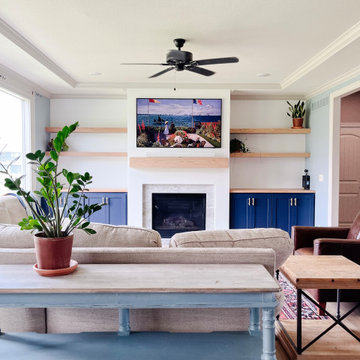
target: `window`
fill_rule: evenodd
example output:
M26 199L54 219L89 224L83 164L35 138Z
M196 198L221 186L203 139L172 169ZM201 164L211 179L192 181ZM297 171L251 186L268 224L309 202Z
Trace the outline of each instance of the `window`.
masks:
M13 176L18 177L25 173L25 150L24 121L25 102L23 99L0 90L0 152L1 150L0 158L1 162L8 164L19 155L21 157L10 166L10 171ZM4 179L6 175L0 173L0 195L9 192L9 189L4 187Z

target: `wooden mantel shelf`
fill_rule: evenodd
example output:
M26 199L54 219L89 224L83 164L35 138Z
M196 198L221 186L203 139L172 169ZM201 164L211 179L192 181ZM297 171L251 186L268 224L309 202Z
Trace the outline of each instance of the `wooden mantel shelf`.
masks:
M200 157L131 157L129 161L129 167L132 168L229 168L229 162L228 158L216 158L212 157L208 158Z
M73 132L82 133L127 133L127 128L109 127L79 127ZM45 128L47 133L56 133L61 130L62 130L62 127L47 127Z
M127 157L127 152L75 152L67 151L65 152L61 152L60 155L62 157ZM46 155L48 156L51 154L48 152L46 152Z
M310 157L310 153L281 153L246 153L236 152L231 154L230 153L230 157L239 158L308 158Z
M312 130L309 128L296 129L288 128L233 128L229 130L231 134L309 134Z

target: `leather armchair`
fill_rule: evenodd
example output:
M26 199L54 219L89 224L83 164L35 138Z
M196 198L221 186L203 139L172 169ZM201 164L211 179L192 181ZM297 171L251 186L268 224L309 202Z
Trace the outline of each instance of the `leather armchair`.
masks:
M294 226L292 229L292 238L294 242L294 255L342 255L360 265L360 212L359 212L350 228L330 227L314 227ZM314 289L316 290L308 290L311 295L325 308L327 302L332 302L336 301L336 290ZM349 302L360 302L360 290L343 290L341 293L341 300ZM324 314L321 310L319 313Z

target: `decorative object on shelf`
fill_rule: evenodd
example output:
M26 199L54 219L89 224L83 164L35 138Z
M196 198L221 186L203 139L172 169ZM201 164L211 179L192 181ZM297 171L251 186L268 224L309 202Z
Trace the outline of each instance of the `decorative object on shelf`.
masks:
M54 139L50 139L50 140L47 146L46 150L48 151L55 150L54 148L54 144L53 143ZM65 152L69 150L69 146L67 145L65 141L64 142L63 146L61 150L63 152Z
M289 105L289 109L290 113L288 112L287 111L287 115L291 117L293 120L293 129L299 129L303 128L303 124L304 116L306 111L305 108L305 104L303 100L301 103L300 99L296 104L292 105L288 100L287 103Z
M230 140L230 153L239 152L244 153L248 153L249 151L250 150L246 147L245 143L235 138Z
M71 267L74 271L76 267L70 265L74 229L82 229L88 234L95 234L94 230L89 227L90 223L88 219L92 214L101 209L104 204L83 204L86 197L87 186L92 183L92 178L88 172L83 175L71 172L65 169L58 170L58 165L60 153L63 148L65 141L78 126L77 122L69 126L65 126L57 135L53 141L54 149L50 151L50 157L44 160L46 153L38 149L35 153L29 153L25 156L30 160L29 164L35 165L35 170L41 190L33 192L44 199L49 210L45 212L42 208L38 199L32 194L21 187L21 180L24 176L15 179L9 172L11 163L6 166L0 162L0 172L8 176L5 180L5 186L16 193L24 199L32 214L22 220L19 224L22 230L38 231L34 235L34 239L37 262L36 266L37 270L48 270L67 269ZM61 207L60 202L61 193L64 188L68 189ZM60 174L65 178L66 185L61 184ZM69 196L76 199L69 203ZM12 162L18 161L17 157Z
M306 169L304 170L305 174L302 177L302 185L303 189L308 190L310 189L310 175L308 175L308 170Z

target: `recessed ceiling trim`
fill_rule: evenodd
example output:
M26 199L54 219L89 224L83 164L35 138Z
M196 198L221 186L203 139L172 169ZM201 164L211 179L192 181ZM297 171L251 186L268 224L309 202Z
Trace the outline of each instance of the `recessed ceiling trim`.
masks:
M127 95L125 94L75 94L53 94L52 96L51 94L51 99L127 99Z
M343 83L356 77L360 76L360 66L358 66L353 69L341 75L326 83L314 90L306 94L306 99L309 99L320 94L325 92Z
M35 91L46 97L50 98L51 94L40 86L36 84L3 65L0 63L0 73L5 75L6 79L1 79L0 83L0 87L9 88L14 89L15 93L19 89L26 89L30 93L33 91Z
M272 94L266 95L259 95L253 94L255 95L243 94L244 95L239 94L235 94L230 96L231 101L232 100L283 100L281 101L290 100L294 100L305 99L305 95L303 94L295 94L289 95L285 94L277 95L270 95Z
M175 88L182 89L186 88L191 89L219 89L242 90L281 90L280 84L276 83L263 83L259 84L243 83L236 84L228 83L174 83L155 83L151 82L145 83L131 83L133 82L125 83L93 83L88 82L84 83L77 83L76 88L102 88L107 89L112 88L116 89L139 88Z
M356 40L360 37L360 22L358 22L342 34L327 46L306 62L295 71L285 78L281 83L282 90L291 85L313 70L348 45Z
M19 47L29 55L39 62L49 70L55 74L65 82L71 86L75 88L77 82L68 74L60 67L42 52L18 32L9 25L2 19L0 17L0 33L4 36L9 40Z

